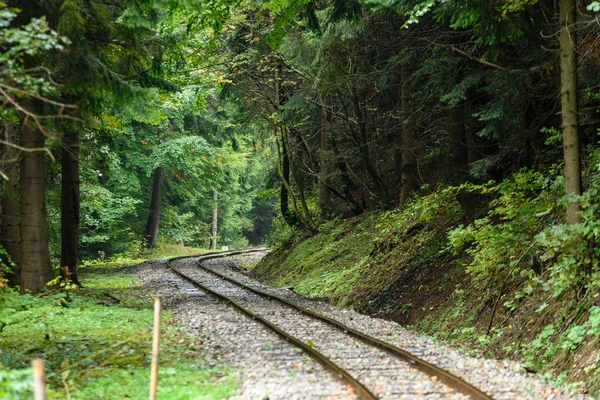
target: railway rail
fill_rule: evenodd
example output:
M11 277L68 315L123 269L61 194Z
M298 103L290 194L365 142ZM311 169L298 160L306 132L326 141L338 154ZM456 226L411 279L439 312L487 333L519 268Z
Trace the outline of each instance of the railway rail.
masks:
M491 399L489 395L454 374L428 362L405 350L352 328L336 320L303 307L285 298L264 291L202 265L204 261L255 252L265 252L265 247L245 250L221 252L198 256L198 271L205 275L200 278L189 272L185 272L173 265L176 261L192 257L176 257L167 262L168 267L183 279L199 289L231 305L294 345L300 348L323 365L337 377L353 388L355 394L362 399L374 399L390 397L395 395L377 395L378 380L395 380L389 373L408 375L422 373L427 375L442 393L445 387L478 400ZM363 354L368 354L368 358L374 364L382 363L387 367L380 371L375 368L367 373L348 361L349 358L365 358ZM338 337L333 342L338 344L339 349L323 348L314 342L320 343L324 335ZM264 303L258 303L253 307L248 305L248 296L259 296ZM285 322L291 320L302 322L287 326ZM334 332L318 333L325 330L325 326L330 327Z

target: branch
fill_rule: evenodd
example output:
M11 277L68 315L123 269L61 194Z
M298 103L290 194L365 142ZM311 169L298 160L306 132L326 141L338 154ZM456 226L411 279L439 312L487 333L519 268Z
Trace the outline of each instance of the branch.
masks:
M29 111L23 107L2 88L7 88L7 90L14 90L18 92L60 107L60 110L56 118L60 118L72 120L80 122L84 122L82 119L68 115L63 115L64 108L78 109L76 106L57 102L28 92L8 85L0 84L0 94L4 97L5 101L3 105L9 102L12 106L25 115L25 124L30 117L44 136L51 138L51 137L44 128L40 120L43 119L55 118L55 116L40 116ZM51 153L47 151L54 162L55 160Z
M49 136L41 124L37 115L29 111L24 108L17 102L5 91L2 88L3 85L0 84L0 94L10 103L18 110L24 114L25 114L25 123L27 118L31 117L33 119L37 126L44 135L44 136L49 137Z
M23 71L27 73L32 72L38 70L42 70L46 72L47 74L48 81L53 85L58 87L63 85L56 82L52 77L52 71L48 68L44 66L37 66L37 67L26 69Z
M27 96L35 98L46 103L54 105L63 108L78 109L78 107L74 105L54 101L45 97L37 95L33 93L7 85L0 83L0 87L4 88L8 91L12 91L23 94Z
M51 151L47 148L26 148L10 142L5 141L0 139L0 144L6 145L7 146L12 147L25 152L34 152L41 151L46 152L53 162L57 161L56 160Z
M504 68L496 64L491 63L479 58L475 57L468 53L455 47L456 46L450 46L452 51L457 53L471 60L494 69L500 70L504 70Z

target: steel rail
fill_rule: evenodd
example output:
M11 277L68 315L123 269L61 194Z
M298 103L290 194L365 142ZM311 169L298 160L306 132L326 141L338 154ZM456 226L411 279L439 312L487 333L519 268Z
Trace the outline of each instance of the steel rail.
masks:
M287 341L302 349L336 375L335 376L351 386L360 399L371 400L377 400L377 397L361 383L345 370L336 364L327 357L302 341L286 332L274 324L257 314L251 311L231 298L208 287L202 284L180 271L172 265L172 261L190 257L191 256L180 257L172 258L167 261L167 266L175 273L195 286L206 292L211 294L221 300L227 302L242 312L265 326ZM208 256L200 256L201 260L239 254L261 251L265 251L265 249L258 250L254 249L250 251L242 251L214 253Z
M243 287L259 295L276 300L307 315L332 325L366 343L385 351L410 364L416 369L431 376L435 377L442 382L464 394L468 395L475 400L492 400L492 397L487 394L456 375L424 360L403 349L361 332L338 321L316 312L305 308L299 305L272 293L268 293L206 267L200 265L202 261L213 258L217 258L249 252L266 251L262 249L252 249L248 251L243 250L234 252L216 254L204 257L201 256L198 261L198 266L202 269L232 283Z

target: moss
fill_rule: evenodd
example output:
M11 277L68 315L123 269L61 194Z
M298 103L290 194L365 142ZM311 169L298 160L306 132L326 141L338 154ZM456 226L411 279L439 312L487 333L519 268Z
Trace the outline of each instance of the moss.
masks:
M288 286L293 285L298 292L308 296L329 297L334 301L350 297L354 288L361 282L363 276L369 273L369 266L367 262L370 253L373 249L373 238L376 232L374 224L381 214L374 213L361 218L356 218L341 222L330 223L322 227L320 233L301 242L290 252L284 252L284 260L279 264L281 252L276 252L268 258L273 262L263 262L254 270L257 275L268 280L276 286ZM287 250L292 247L288 245Z

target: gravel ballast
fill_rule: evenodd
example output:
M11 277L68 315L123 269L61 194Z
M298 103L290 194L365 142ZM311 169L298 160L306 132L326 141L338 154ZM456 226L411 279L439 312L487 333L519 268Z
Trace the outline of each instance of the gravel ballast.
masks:
M166 308L177 316L182 327L196 344L200 344L211 363L231 366L241 382L240 390L234 399L351 399L355 398L346 386L333 376L322 366L305 355L301 350L291 346L260 324L245 317L236 310L186 284L166 267L166 259L143 263L138 270L138 281L141 286L150 290L151 294L161 296Z
M355 398L351 389L334 377L319 364L257 323L230 307L186 283L167 269L165 259L140 265L139 274L140 283L165 299L166 305L179 317L186 332L199 338L214 363L226 363L236 370L242 384L237 398L251 399L332 398ZM456 374L497 399L581 399L590 398L580 394L564 393L552 386L543 383L533 375L520 373L518 363L470 357L417 333L405 329L393 322L367 316L302 297L287 289L277 289L264 285L250 277L244 268L256 263L264 253L251 253L218 259L204 260L202 265L265 291L273 293L339 321L355 329L402 348L429 362ZM238 301L333 359L382 399L461 399L467 397L413 369L404 363L376 349L369 349L361 342L281 305L273 303L197 269L195 257L174 262L176 267L192 277Z

